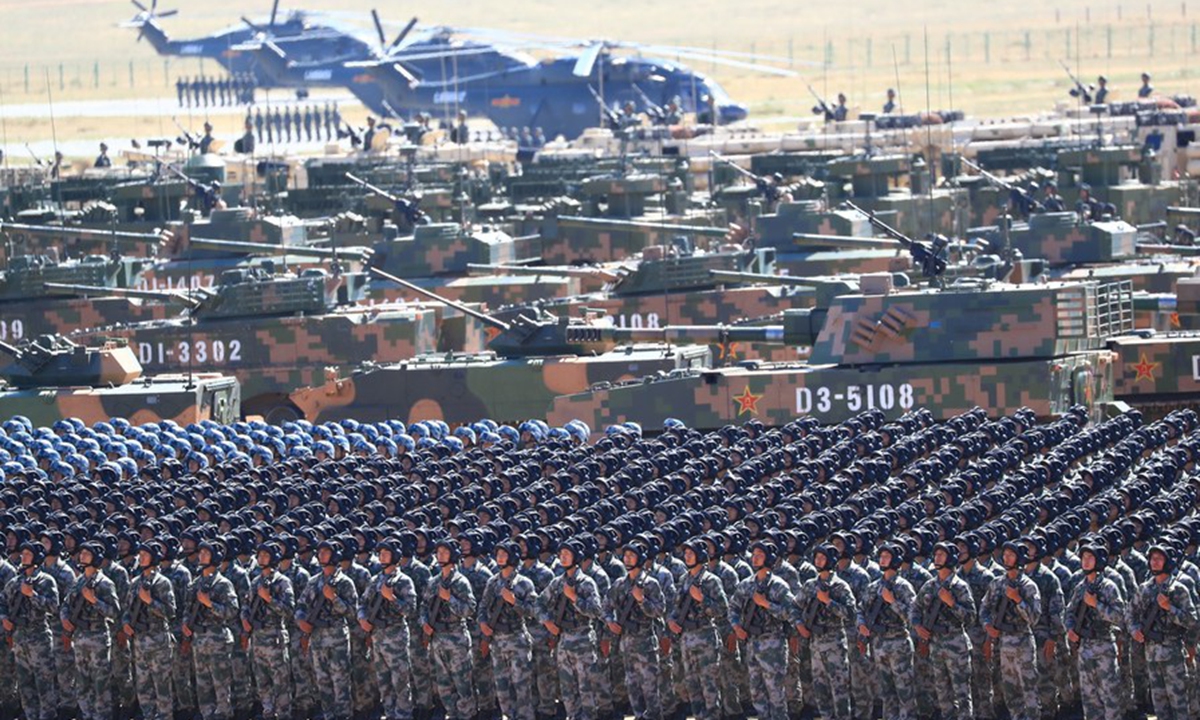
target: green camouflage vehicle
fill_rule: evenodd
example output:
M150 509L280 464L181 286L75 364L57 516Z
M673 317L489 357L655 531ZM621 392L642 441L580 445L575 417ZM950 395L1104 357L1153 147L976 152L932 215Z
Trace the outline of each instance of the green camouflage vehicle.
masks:
M601 340L600 328L568 318L530 312L506 322L467 308L447 299L446 303L488 324L492 336L487 353L423 355L401 362L369 362L342 376L329 368L323 382L296 391L289 399L312 422L352 418L362 421L398 418L408 421L436 418L453 424L470 423L482 417L508 421L544 416L556 396L582 390L598 382L616 382L648 374L664 374L711 365L711 355L706 347L676 347L655 343L619 347ZM388 278L402 285L410 285L400 278Z
M184 315L173 319L94 328L76 333L73 337L83 342L117 338L125 340L147 371L177 373L192 370L218 370L232 374L242 383L243 413L280 422L300 416L287 397L296 388L321 383L326 366L345 367L368 358L381 362L402 360L437 350L439 339L435 310L421 304L364 306L354 304L365 292L366 276L354 273L330 274L316 268L293 274L270 275L254 269L228 270L216 288L179 292L136 291L63 284L55 288L86 295L118 295L183 305Z
M770 425L782 425L799 416L811 415L835 423L872 407L895 417L917 406L930 408L936 415L948 417L978 405L1000 415L1028 405L1042 417L1058 414L1079 403L1096 411L1113 397L1112 370L1114 354L1104 346L1107 338L1132 329L1132 293L1127 284L1068 282L1022 285L965 279L948 287L896 291L889 276L865 276L858 290L823 288L815 308L785 311L782 325L740 329L735 338L812 347L807 363L743 363L740 367L699 370L601 387L557 399L547 421L552 423L578 417L594 427L633 420L655 428L672 416L702 430L756 418ZM677 329L635 332L636 338L672 340Z
M122 343L107 343L98 347L84 347L60 336L36 337L19 347L0 341L0 362L7 361L0 369L0 417L27 416L36 426L50 426L58 419L77 418L90 425L120 416L138 424L170 419L183 425L208 419L221 423L229 423L240 417L240 386L235 378L211 372L142 377L142 369L131 348Z

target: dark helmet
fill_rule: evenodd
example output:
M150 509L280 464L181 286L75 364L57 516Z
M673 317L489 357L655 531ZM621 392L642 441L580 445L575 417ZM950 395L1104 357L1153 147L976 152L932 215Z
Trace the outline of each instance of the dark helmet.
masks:
M825 560L825 567L818 567L818 570L828 571L832 571L840 559L841 554L835 544L828 542L817 546L813 551L813 557L814 565L816 565L817 556L824 556Z
M28 541L19 546L22 553L27 550L31 552L32 556L32 565L35 566L41 565L44 561L46 556L46 551L44 547L40 542L32 541Z
M138 552L145 552L148 556L150 566L155 566L162 562L167 554L167 548L160 540L151 540L148 542L142 543Z
M900 565L906 561L907 552L905 547L899 543L893 542L886 542L879 547L878 551L881 555L885 552L889 553L891 557L891 562L885 567L881 558L879 563L882 570L898 570Z
M651 554L648 547L642 542L634 540L625 546L624 553L633 553L637 559L634 567L643 567ZM624 557L622 559L624 564Z
M1003 552L1011 550L1016 555L1016 565L1013 567L1020 567L1025 565L1028 561L1028 548L1024 541L1018 540L1011 540L1004 543L1002 547Z
M703 538L698 537L690 540L683 544L683 549L692 551L696 558L697 564L702 565L708 561L708 549L707 544Z
M1102 573L1108 567L1109 553L1108 548L1102 539L1097 537L1092 537L1080 546L1080 554L1087 553L1092 554L1095 559L1095 572Z
M774 566L777 560L777 549L774 543L769 540L764 539L760 539L751 544L749 549L751 553L757 550L761 550L764 555L764 567L770 568Z
M265 552L268 556L268 561L267 566L272 568L277 566L283 557L283 548L281 544L273 541L260 544L256 550L256 556Z
M942 565L934 565L937 569L946 568L952 569L958 567L959 557L959 549L953 542L940 542L935 545L931 557L936 557L936 553L940 550L944 552L947 561Z
M343 556L344 548L340 540L336 538L326 538L319 543L314 551L319 562L321 550L328 549L330 552L328 565L337 565Z
M224 561L226 553L225 543L218 539L206 540L200 543L197 549L198 553L207 550L210 554L210 561L207 567L214 567L218 566Z
M102 565L107 554L105 546L101 543L97 541L90 541L83 544L80 548L80 552L87 550L91 555L91 562L86 564L81 562L81 566L98 568Z
M1156 553L1160 554L1164 557L1163 572L1168 574L1174 571L1177 554L1175 548L1171 545L1167 543L1159 542L1150 547L1146 554L1147 560L1152 555Z
M446 537L438 540L434 545L433 549L435 553L440 549L444 547L448 549L450 554L450 564L458 563L461 557L461 549L458 542L451 538Z
M517 567L521 559L521 552L519 544L515 541L507 540L497 544L495 548L496 552L503 550L506 554L506 558L507 562L500 567Z

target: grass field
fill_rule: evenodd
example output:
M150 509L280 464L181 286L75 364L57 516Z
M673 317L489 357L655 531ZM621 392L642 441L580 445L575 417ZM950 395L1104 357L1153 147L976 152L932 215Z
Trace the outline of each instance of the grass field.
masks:
M1067 98L1068 81L1057 61L1066 60L1086 82L1107 73L1117 100L1133 96L1141 70L1150 70L1161 93L1195 93L1195 72L1189 66L1200 53L1200 9L1179 0L1129 3L1064 0L1055 4L933 0L905 3L865 0L798 4L767 0L717 0L566 3L543 0L452 0L446 3L385 5L364 0L306 0L304 8L335 11L367 30L372 5L396 28L415 14L422 23L483 27L556 36L615 39L719 49L779 58L801 76L780 78L693 61L693 68L715 75L735 98L748 103L757 122L806 115L813 103L805 82L830 97L843 90L857 109L877 110L886 87L899 85L902 103L909 110L952 107L983 117L1045 111ZM132 4L118 0L0 0L0 18L9 31L0 49L0 105L46 104L47 111L7 117L1 126L8 148L50 137L48 90L55 103L106 99L174 97L174 77L202 72L197 61L159 58L146 43L134 43L135 31L115 27L135 13ZM60 139L141 136L169 129L173 103L162 103L128 116L58 115L54 128ZM180 38L207 33L237 21L242 13L256 17L269 12L269 0L254 8L242 0L162 1L161 9L178 8L180 15L161 21L172 35ZM238 124L233 116L218 121L218 132L234 133ZM298 7L285 0L281 9Z

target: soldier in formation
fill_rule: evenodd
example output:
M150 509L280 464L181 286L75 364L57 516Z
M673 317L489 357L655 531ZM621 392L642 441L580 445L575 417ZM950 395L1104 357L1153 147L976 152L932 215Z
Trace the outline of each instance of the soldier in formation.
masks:
M1029 410L993 420L975 410L939 423L918 409L888 423L874 410L830 427L805 418L771 430L754 421L702 434L672 420L652 439L633 423L610 427L598 442L581 422L554 429L534 420L513 428L484 420L457 434L438 422L198 425L60 422L40 429L18 417L0 424L0 529L6 546L0 569L0 714L28 718L298 718L431 720L584 718L724 718L745 714L782 720L817 711L827 718L991 718L1199 716L1195 666L1200 534L1200 417L1186 410L1149 424L1135 411L1092 424L1081 409L1040 425ZM348 453L361 439L364 448L395 442L397 454Z

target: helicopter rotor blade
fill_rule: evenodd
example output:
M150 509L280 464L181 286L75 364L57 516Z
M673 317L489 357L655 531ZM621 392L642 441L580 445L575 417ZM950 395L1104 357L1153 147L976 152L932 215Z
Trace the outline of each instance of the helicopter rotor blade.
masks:
M605 44L598 42L590 45L580 54L573 69L573 74L577 77L590 77L601 52L605 49Z
M270 16L268 27L273 28L276 23L277 13L279 5L280 0L274 0Z
M143 13L150 13L150 9L146 7L143 3L138 0L131 0L131 3L136 7Z
M151 2L151 6L150 10L151 14L155 14L157 10L158 0L152 0Z
M164 18L174 16L179 13L179 9L172 9L166 10L156 13L155 16L157 18Z
M783 77L796 77L798 73L786 69L765 65L708 55L696 54L684 52L674 52L673 54L681 58L706 62L758 72Z
M418 20L415 15L400 32L388 48L388 51L397 48L415 26Z
M377 10L373 8L371 10L371 14L378 38L380 47L385 47L387 43L385 32Z
M261 27L254 23L245 16L241 16L241 19L245 25L246 25L252 30L257 33L261 33L265 31Z

